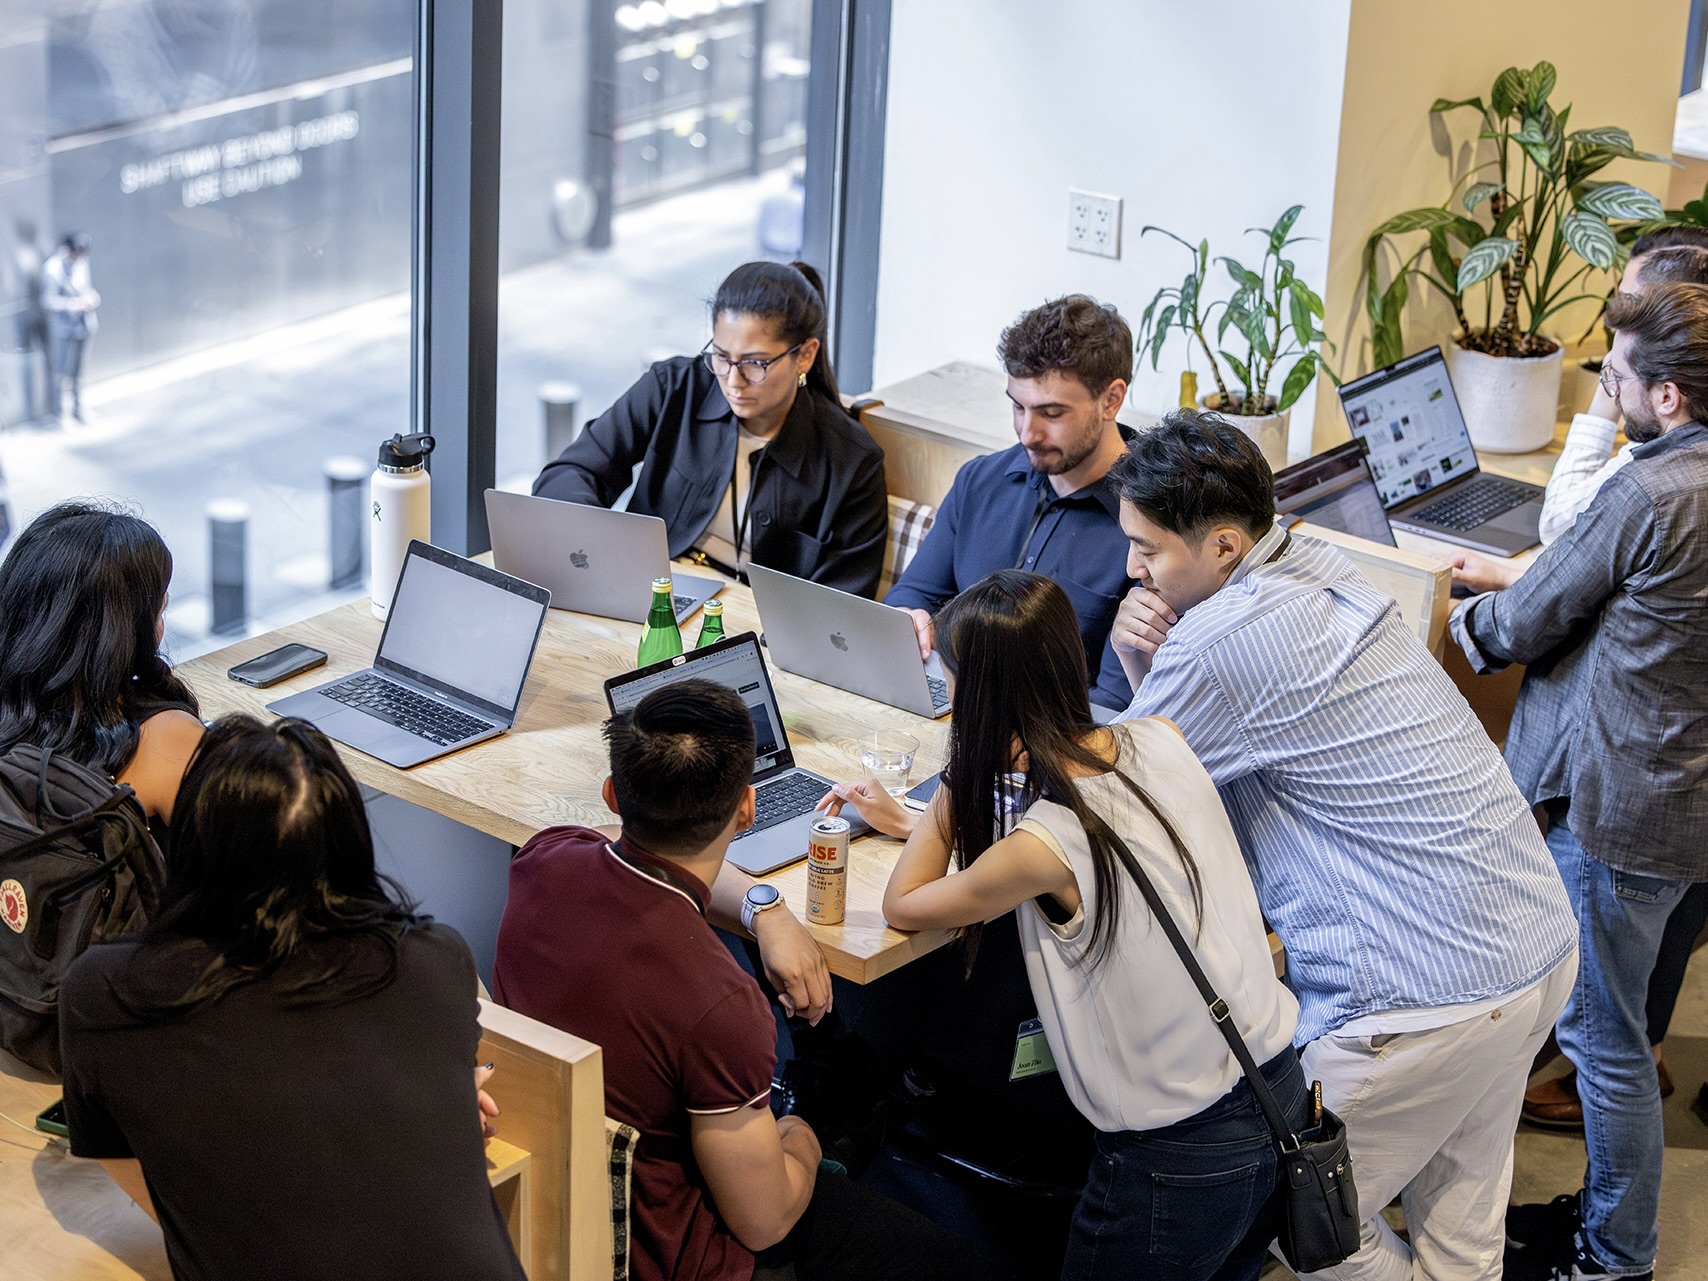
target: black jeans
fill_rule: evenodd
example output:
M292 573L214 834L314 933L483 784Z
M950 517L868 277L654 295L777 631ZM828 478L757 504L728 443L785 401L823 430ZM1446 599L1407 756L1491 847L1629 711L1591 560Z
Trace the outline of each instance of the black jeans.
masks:
M832 1169L821 1168L807 1209L786 1239L756 1258L756 1276L793 1264L797 1281L959 1281L983 1275L973 1250L965 1241L895 1201L864 1188Z
M1708 883L1693 884L1669 916L1649 983L1645 1010L1648 1036L1651 1046L1660 1044L1665 1038L1696 940L1708 919Z
M1062 1276L1071 1281L1256 1281L1278 1230L1281 1199L1278 1147L1247 1083L1243 1080L1205 1111L1169 1126L1145 1132L1099 1133L1087 1185L1076 1210ZM1297 1131L1310 1125L1311 1098L1294 1048L1263 1064L1263 1073L1285 1116Z

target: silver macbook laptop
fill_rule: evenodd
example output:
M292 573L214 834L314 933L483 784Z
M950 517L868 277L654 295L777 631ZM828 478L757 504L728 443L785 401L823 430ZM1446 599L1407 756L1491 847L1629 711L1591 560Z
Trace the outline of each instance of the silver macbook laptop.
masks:
M758 802L754 825L736 837L728 850L727 860L750 875L761 876L807 856L808 828L815 815L814 808L832 786L829 780L796 766L767 670L754 633L746 632L657 664L605 681L605 693L612 712L629 711L651 691L685 679L707 679L733 688L746 703L754 721L757 741L753 780ZM858 836L871 829L849 808L842 813L853 824L852 836Z
M643 623L651 604L652 579L671 575L676 618L680 623L723 588L723 581L677 573L670 564L665 521L655 517L488 488L485 497L494 563L499 570L550 589L553 608Z
M1366 460L1366 446L1357 438L1274 474L1274 499L1277 512L1290 517L1289 525L1303 521L1391 546L1396 545L1391 526Z
M268 704L269 711L310 721L332 738L400 768L407 768L505 732L512 725L550 599L547 590L419 541L411 541L373 667Z
M1511 556L1539 543L1538 527L1544 490L1537 486L1481 472L1441 350L1438 346L1341 386L1339 393L1352 433L1368 447L1368 464L1391 522L1398 527L1498 555Z
M755 565L748 566L749 583L763 623L766 647L773 661L784 670L934 719L950 712L950 699L937 654L921 663L913 620L905 612L852 594Z

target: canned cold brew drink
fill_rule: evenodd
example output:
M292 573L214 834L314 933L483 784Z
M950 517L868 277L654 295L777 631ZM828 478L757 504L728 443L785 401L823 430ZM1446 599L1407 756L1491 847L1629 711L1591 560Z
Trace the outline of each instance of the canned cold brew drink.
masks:
M851 825L848 820L838 817L825 817L810 824L807 876L808 902L808 918L811 923L826 925L841 923L845 917L847 873Z

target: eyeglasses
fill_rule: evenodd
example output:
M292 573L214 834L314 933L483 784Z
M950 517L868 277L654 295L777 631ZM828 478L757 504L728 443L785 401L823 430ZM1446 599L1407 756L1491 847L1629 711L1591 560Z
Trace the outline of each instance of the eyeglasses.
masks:
M1605 360L1602 365L1598 380L1601 388L1609 396L1617 399L1619 395L1619 387L1622 381L1633 378L1633 375L1623 375L1615 372Z
M754 358L734 360L710 349L710 342L702 351L701 356L709 370L720 379L728 378L734 371L739 370L744 381L752 386L763 383L771 366L798 351L804 344L804 340L775 357L767 359Z

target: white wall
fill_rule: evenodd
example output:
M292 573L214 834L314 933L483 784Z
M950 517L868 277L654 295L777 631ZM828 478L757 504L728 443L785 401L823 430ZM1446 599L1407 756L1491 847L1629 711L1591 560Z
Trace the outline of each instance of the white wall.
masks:
M1159 285L1178 282L1188 266L1186 250L1158 235L1137 238L1145 223L1163 226L1255 267L1260 239L1241 235L1246 227L1269 223L1293 202L1306 205L1297 230L1321 239L1294 247L1299 273L1320 294L1324 285L1351 0L996 0L894 0L874 369L877 388L956 359L994 366L998 332L1018 313L1052 296L1079 290L1116 304L1133 324ZM1112 261L1065 250L1068 192L1073 186L1124 198L1122 258ZM1157 374L1143 361L1130 399L1136 408L1160 410L1174 403L1186 354L1177 335L1164 350ZM1293 411L1297 452L1308 450L1312 405L1310 393ZM1200 385L1213 390L1199 354Z

